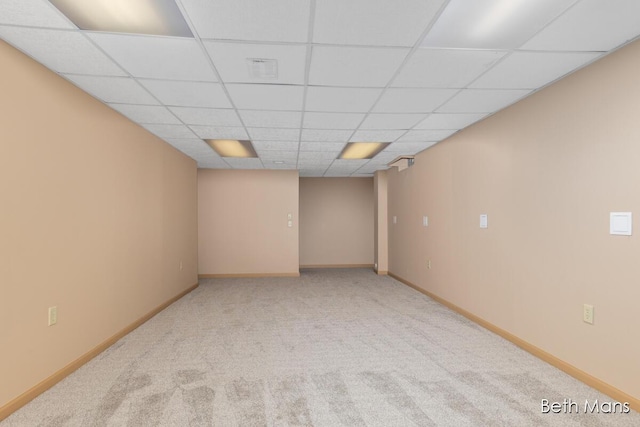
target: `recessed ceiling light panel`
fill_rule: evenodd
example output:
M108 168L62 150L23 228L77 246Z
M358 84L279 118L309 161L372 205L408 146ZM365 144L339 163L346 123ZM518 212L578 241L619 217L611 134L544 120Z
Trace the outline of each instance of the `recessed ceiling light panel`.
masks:
M77 26L84 30L125 33L145 34L184 37L193 37L192 33L189 28L174 0L48 0Z
M245 158L257 158L258 156L251 142L247 140L232 140L208 139L204 141L210 146L222 157Z
M485 0L481 1L451 0L431 30L424 39L423 46L443 48L511 49L519 47L546 25L576 2L576 0Z
M388 146L389 143L373 142L355 142L353 143L348 143L340 154L339 159L345 159L349 160L358 159L370 159L374 157L381 151Z

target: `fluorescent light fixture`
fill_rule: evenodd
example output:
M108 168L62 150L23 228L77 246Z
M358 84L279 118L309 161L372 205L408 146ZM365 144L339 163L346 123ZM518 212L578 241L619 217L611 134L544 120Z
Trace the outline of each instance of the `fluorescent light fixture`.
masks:
M81 29L85 30L121 33L131 33L185 37L193 36L183 16L174 0L48 0Z
M247 158L257 158L258 156L250 141L246 140L227 140L209 139L204 141L209 145L222 157Z
M386 147L390 143L372 142L356 142L352 143L348 143L340 154L339 159L371 159Z
M442 48L513 49L519 47L557 16L574 4L576 0L485 0L481 1L451 0L433 27L423 41L422 46Z

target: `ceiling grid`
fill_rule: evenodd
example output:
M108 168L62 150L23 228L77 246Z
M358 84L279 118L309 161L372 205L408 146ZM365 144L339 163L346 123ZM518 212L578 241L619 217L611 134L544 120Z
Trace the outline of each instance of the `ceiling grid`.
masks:
M414 155L612 52L640 36L640 2L634 0L489 0L471 4L463 0L403 0L402 7L394 0L174 0L193 37L81 30L48 0L3 0L0 4L0 37L47 67L197 161L200 168L247 169L298 169L301 176L369 176L400 155ZM249 159L220 157L204 139L251 139L258 157ZM338 158L346 144L353 142L383 142L389 145L372 159L350 160ZM277 60L277 76L253 76L248 60Z

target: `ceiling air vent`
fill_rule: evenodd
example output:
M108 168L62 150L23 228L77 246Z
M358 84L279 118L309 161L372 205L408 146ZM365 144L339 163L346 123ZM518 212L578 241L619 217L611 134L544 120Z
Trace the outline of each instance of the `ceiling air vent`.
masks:
M266 79L278 79L278 63L276 59L252 58L247 58L247 63L249 71L249 74L252 78L257 79L265 80Z

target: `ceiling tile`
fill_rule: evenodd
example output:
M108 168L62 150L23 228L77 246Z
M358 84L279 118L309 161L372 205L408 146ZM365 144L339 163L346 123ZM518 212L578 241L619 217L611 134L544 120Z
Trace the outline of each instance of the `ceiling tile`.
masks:
M454 95L457 91L453 89L416 89L394 88L392 89L387 89L375 107L373 111L387 113L427 113L433 111Z
M164 138L164 140L177 149L191 157L199 161L207 160L212 161L217 161L223 162L219 156L201 139L185 138Z
M425 114L379 114L373 113L368 115L364 122L360 125L360 129L410 129L418 122L425 118Z
M303 86L270 85L262 84L228 84L226 87L237 109L279 110L288 110L297 111L302 109L304 90Z
M328 167L320 166L315 166L311 165L307 166L301 166L298 162L298 168L300 177L323 177L325 172Z
M473 83L470 87L475 88L520 89L534 89L542 86L557 79L590 61L598 57L600 53L581 53L515 52L513 54L497 65Z
M294 128L298 129L300 127L302 112L280 111L239 110L239 113L246 127L264 127L287 128Z
M0 27L0 37L33 57L39 62L56 72L65 73L112 76L126 76L123 71L80 32L18 27Z
M243 127L208 126L192 125L190 127L198 137L206 139L221 139L244 140L250 139Z
M397 155L405 154L406 155L412 155L424 150L438 143L431 140L431 142L396 142L389 145L384 151L386 153L397 153Z
M253 139L267 141L271 140L278 141L287 141L298 140L300 133L300 129L263 128L247 128L252 140Z
M307 141L320 142L324 141L331 142L346 142L353 132L349 130L329 130L303 129L302 132L301 141Z
M423 41L422 46L452 48L496 49L512 49L520 46L552 20L573 4L577 0L549 0L527 1L485 0L479 2L470 2L466 0L450 0L447 6Z
M404 130L359 130L350 138L349 142L387 142L394 141L407 131Z
M488 69L507 53L504 51L448 49L427 49L423 48L416 50L393 82L392 87L419 87L442 88L461 88L465 86Z
M398 48L366 48L323 46L315 46L313 50L309 78L309 84L314 85L362 87L385 87L408 53L410 49Z
M330 169L337 169L348 170L350 169L355 170L359 168L370 161L367 159L336 159L331 165Z
M297 169L296 162L294 161L284 161L284 163L280 163L283 161L279 161L276 160L272 161L263 161L264 167L264 169L273 170L295 170Z
M366 115L361 113L333 113L311 112L306 112L304 116L304 123L302 127L312 129L336 129L355 130Z
M98 33L88 33L89 37L123 68L135 77L175 80L216 81L217 79L206 55L194 39L179 37L160 37L140 35L129 35Z
M636 0L582 0L526 43L522 48L534 50L594 51L607 51L637 36L640 32L640 3Z
M368 112L382 91L381 89L359 88L344 88L322 87L314 87L312 86L307 88L306 110L310 111L329 112Z
M225 158L225 161L235 169L264 169L262 161L258 158Z
M229 101L220 84L203 82L191 82L164 80L149 80L141 79L138 81L142 84L164 104L168 106L204 107L219 108L231 108L232 106Z
M298 156L298 151L291 151L269 150L262 150L258 152L261 159L266 160L297 160Z
M310 0L272 0L268 1L258 0L181 0L200 38L235 40L276 41L287 42L307 42L310 5Z
M270 141L252 140L252 143L256 151L260 152L268 150L281 151L297 151L299 143L296 141Z
M162 106L137 105L127 104L121 104L111 103L109 106L135 122L143 124L181 124L180 120L173 115L169 110Z
M335 159L335 157L331 158L325 158L319 157L319 155L308 154L310 151L305 151L306 155L298 156L298 165L300 166L319 169L324 168L328 168ZM324 155L326 157L329 155Z
M372 45L399 46L413 46L421 34L438 11L444 1L403 0L400 6L396 0L317 0L315 10L314 43Z
M162 138L192 138L195 136L191 130L187 126L183 125L163 124L144 124L142 126L151 132Z
M411 141L420 141L418 142L427 141L439 141L448 137L457 131L455 130L410 130L399 139L398 142Z
M308 164L302 164L298 162L297 166L301 177L324 177L324 174L330 165Z
M300 143L299 151L320 151L333 152L337 154L342 151L346 143L339 142L341 143L327 142L308 142L304 141Z
M386 150L380 153L373 158L368 165L381 164L386 164L396 159L399 155L397 152L386 152Z
M205 143L200 139L183 139L165 138L165 140L174 147L190 157L197 161L199 168L229 168L229 165L221 158Z
M375 172L379 170L385 170L389 168L389 167L384 164L375 164L367 163L359 169L356 171L359 173L371 173Z
M0 24L50 28L75 29L78 28L74 25L48 1L36 0L2 0L0 3Z
M354 170L354 169L343 170L333 169L326 169L328 170L324 173L323 177L329 178L350 177Z
M335 152L321 151L316 152L306 151L300 151L298 159L301 161L318 160L322 160L326 161L330 160L334 160L337 156Z
M137 104L157 105L158 101L133 79L125 77L107 77L76 75L65 75L64 77L68 79L82 89L105 102L112 103Z
M218 126L241 127L242 124L235 110L231 109L194 108L190 107L170 107L169 109L181 120L186 124L191 125Z
M291 162L286 160L284 164L275 163L275 161L266 161L268 162L263 161L264 167L265 169L274 170L293 170L297 169L295 161Z
M511 104L530 93L530 90L510 90L488 89L466 89L463 90L438 110L439 112L452 113L458 112L462 113L477 112L481 112L490 113L501 109Z
M305 78L306 54L307 47L303 45L246 44L242 43L229 43L209 41L203 42L207 49L222 80L226 83L255 83L304 84ZM278 69L277 78L260 79L252 76L249 72L250 68L248 59L273 59L277 60Z
M414 127L414 129L461 129L487 116L485 113L463 114L452 114L434 113L430 115L423 121Z
M198 168L203 169L231 169L230 165L223 161L225 160L219 159L209 160L209 159L202 161L198 159L196 159Z

